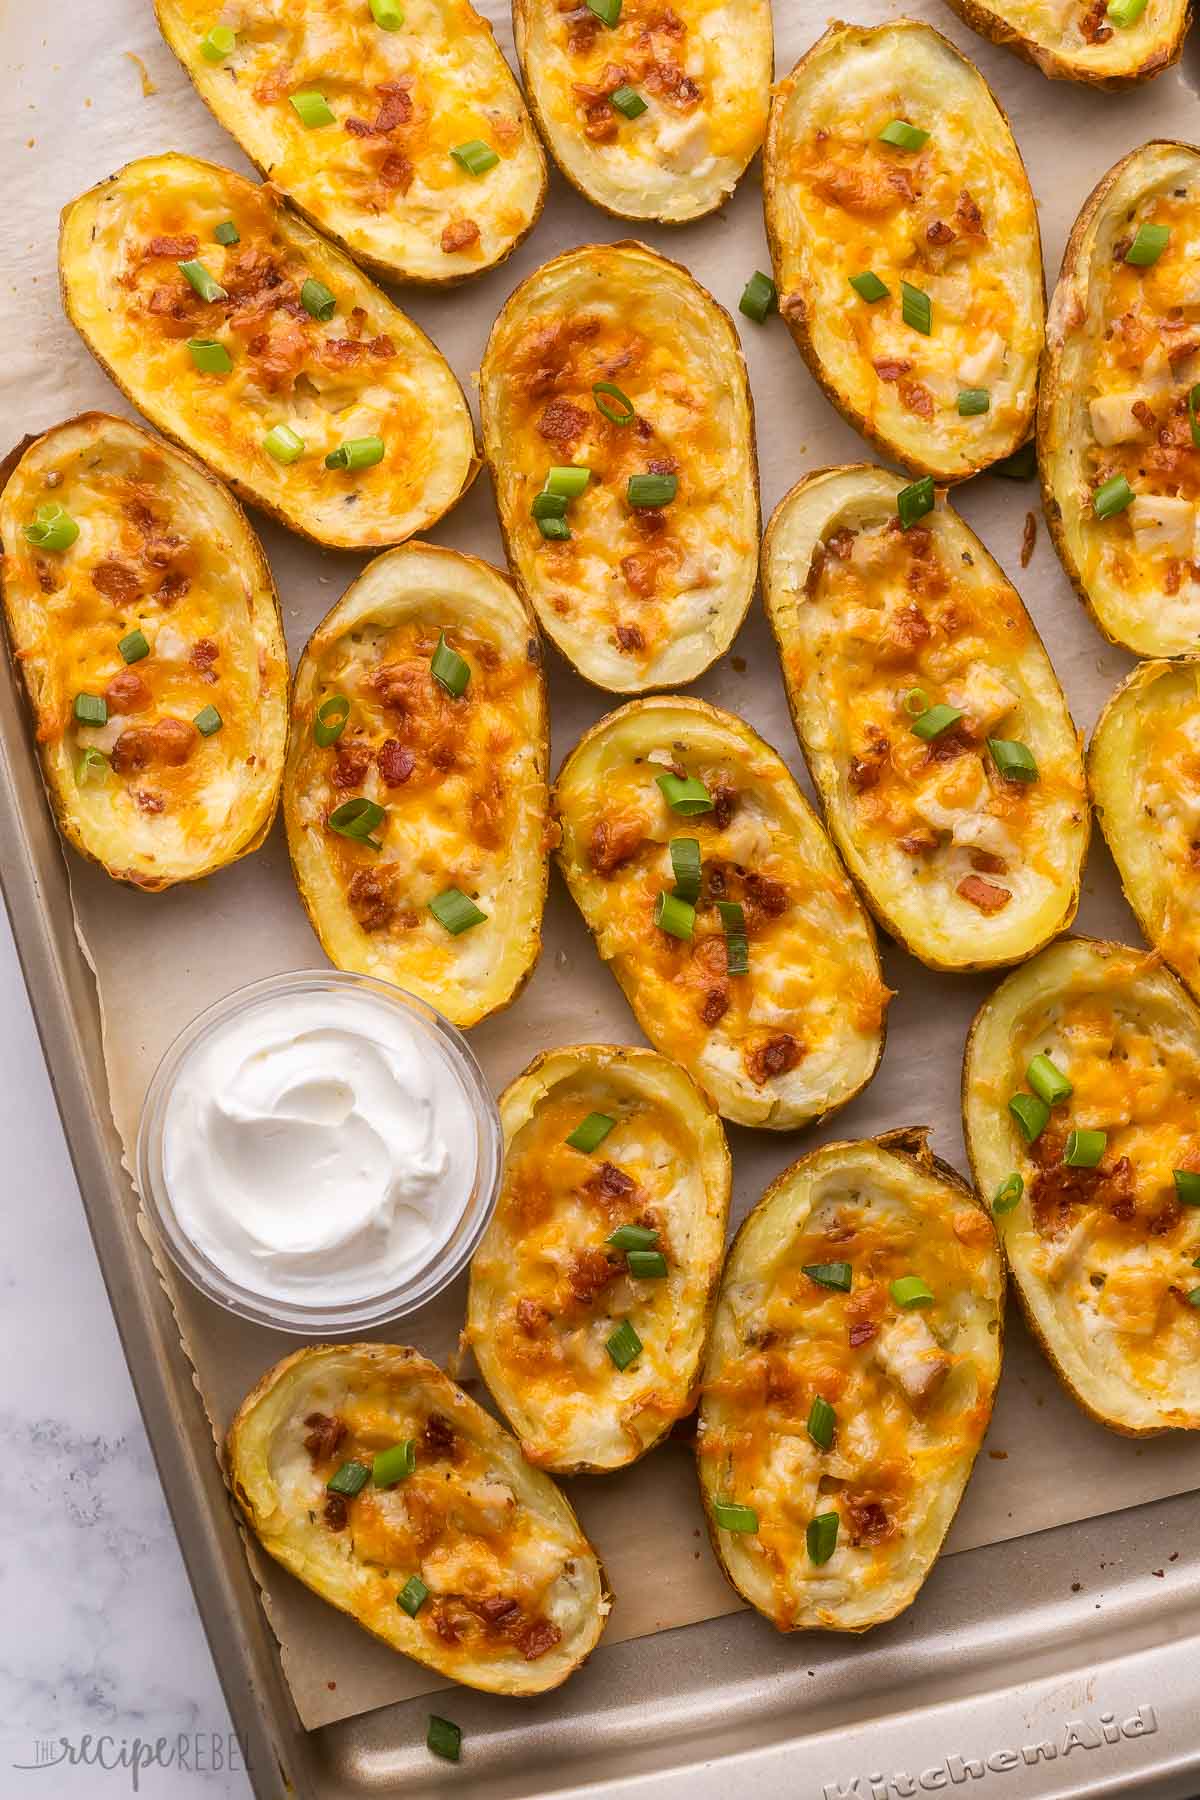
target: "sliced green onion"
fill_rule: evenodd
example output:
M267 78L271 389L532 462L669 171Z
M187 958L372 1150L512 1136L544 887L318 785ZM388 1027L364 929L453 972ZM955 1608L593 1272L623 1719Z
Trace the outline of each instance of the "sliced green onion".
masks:
M179 270L200 298L210 303L228 298L227 291L198 258L177 263Z
M1200 403L1200 383L1190 389L1188 395L1188 410L1192 441L1194 446L1200 447L1200 422L1197 417L1197 408Z
M107 701L103 696L95 695L85 692L81 692L75 695L73 711L75 720L84 725L100 727L107 723L108 715Z
M108 773L109 765L107 758L96 748L87 748L82 750L75 766L75 779L77 787L83 787L104 779Z
M671 503L676 497L678 482L675 474L656 474L646 473L629 477L627 485L627 498L629 505L636 508L645 507L655 507Z
M223 62L232 52L236 43L236 34L230 27L222 25L214 25L201 40L200 45L201 52L205 59L213 63Z
M1189 1291L1186 1296L1187 1303L1193 1307L1200 1308L1200 1286Z
M701 860L699 840L692 838L675 838L670 841L669 850L675 882L674 893L678 898L693 904L698 900L701 886Z
M564 519L567 513L568 501L565 495L542 489L535 494L531 503L531 515L535 520L552 519Z
M837 1291L850 1291L852 1282L852 1268L848 1262L832 1262L803 1266L802 1272L818 1285Z
M343 470L358 470L373 466L382 461L385 454L384 440L376 436L367 436L345 441L325 457L325 468Z
M1116 25L1121 28L1129 28L1139 20L1146 7L1147 0L1109 0L1105 15Z
M463 657L448 644L443 630L439 635L439 639L430 663L432 677L454 698L462 697L470 681L470 666Z
M305 450L305 443L293 429L283 423L272 428L263 439L263 447L275 460L283 464L291 464L298 460Z
M232 370L233 364L232 358L226 346L217 340L192 338L188 340L187 346L197 370L207 373L227 374Z
M1046 1054L1039 1054L1032 1059L1026 1070L1026 1080L1035 1093L1050 1106L1060 1103L1073 1094L1073 1084Z
M452 886L443 891L429 902L429 910L450 934L456 936L486 920L487 916L469 897L456 887Z
M928 140L930 133L901 119L894 119L879 132L878 140L896 148L912 152L920 150Z
M904 1309L908 1309L933 1303L935 1299L934 1293L922 1279L914 1275L906 1275L893 1280L890 1284L891 1296L896 1305Z
M964 716L963 712L944 703L938 703L928 708L912 720L910 728L913 734L925 741L931 741L941 735L959 722Z
M1177 1198L1182 1204L1200 1207L1200 1173L1178 1169L1173 1171L1173 1177Z
M637 91L628 85L621 85L610 96L610 105L630 121L639 116L647 110L647 103Z
M342 1464L329 1479L326 1485L327 1491L349 1497L358 1495L372 1474L369 1466L355 1459L351 1459Z
M906 712L912 717L917 717L929 710L929 700L926 691L920 688L914 688L906 694L904 704Z
M731 975L749 974L748 938L745 926L744 910L740 903L719 901L717 905L725 934L726 954L726 974Z
M300 292L301 304L311 316L322 322L326 322L332 318L336 310L337 304L336 296L325 284L309 276L303 283Z
M900 284L902 304L902 316L905 323L923 335L929 335L932 327L932 304L929 295L923 291L902 280Z
M643 1344L629 1320L623 1320L606 1342L606 1349L611 1359L618 1369L623 1370L633 1362L643 1349Z
M439 1716L430 1714L427 1729L427 1746L430 1751L446 1760L458 1763L460 1759L462 1735L461 1728L453 1722Z
M410 1439L401 1441L374 1456L371 1473L374 1484L379 1487L389 1488L410 1477L416 1470L415 1442Z
M714 803L704 783L694 776L679 777L670 772L656 777L656 782L671 809L684 816L692 816L713 810Z
M760 325L764 323L768 315L777 309L778 299L777 289L773 280L763 272L757 270L746 284L739 302L739 311Z
M832 1557L837 1544L839 1528L839 1515L835 1512L828 1512L814 1517L808 1524L806 1532L806 1547L811 1561L818 1566L824 1564Z
M626 1252L647 1250L657 1244L659 1236L658 1229L628 1224L619 1227L610 1234L606 1241L610 1246Z
M834 1407L822 1396L818 1395L812 1400L807 1422L807 1430L811 1439L820 1449L827 1451L831 1448L836 1428L836 1413Z
M1039 780L1039 772L1036 760L1027 746L1019 741L988 738L987 744L994 763L1001 776L1007 780L1029 783Z
M1063 1160L1068 1167L1094 1168L1099 1164L1107 1146L1107 1134L1104 1130L1086 1129L1074 1129L1068 1135Z
M545 493L570 500L580 497L588 487L591 474L590 467L571 465L569 466L553 466L549 469L545 484Z
M28 542L38 548L53 551L64 550L74 543L79 534L79 526L60 504L52 502L38 506L32 522L23 528L23 534Z
M350 699L342 694L334 694L326 697L317 708L313 725L313 737L319 747L329 747L340 738L347 722L350 711Z
M990 391L982 388L960 390L957 399L957 409L960 416L965 417L987 414L990 408Z
M632 1250L627 1253L627 1262L630 1274L637 1279L665 1279L668 1275L668 1266L664 1255L658 1250Z
M623 426L632 423L636 415L632 402L628 398L616 385L608 382L601 382L593 385L592 390L596 406L603 416L612 423Z
M615 27L621 15L622 0L586 0L589 10L604 24L611 29Z
M593 1153L615 1126L615 1121L612 1117L599 1112L592 1112L566 1137L565 1142L571 1147L586 1154Z
M420 1578L414 1575L407 1580L404 1587L397 1597L397 1603L410 1618L416 1617L428 1596L429 1590Z
M150 646L143 632L137 628L118 641L118 649L125 663L131 664L144 658L149 654Z
M849 277L849 283L865 302L873 304L889 296L890 290L886 285L873 271L868 270Z
M216 707L210 703L204 706L194 718L193 722L197 730L204 736L211 736L221 729L223 722L221 715Z
M659 894L655 904L653 917L655 925L668 934L683 941L692 941L695 922L695 907L690 903L663 889Z
M306 128L310 129L329 125L335 122L335 116L322 93L317 90L303 90L292 94L289 98L293 108Z
M223 246L231 246L240 243L240 234L234 220L226 220L216 226L213 232L213 238L215 242Z
M375 23L383 30L394 31L401 29L405 21L404 10L393 0L369 0L370 10Z
M565 518L557 517L539 517L536 522L543 539L554 541L565 541L570 539L572 534Z
M1036 1095L1020 1092L1009 1098L1008 1109L1016 1120L1027 1143L1033 1143L1039 1138L1049 1121L1050 1109L1046 1102Z
M1032 479L1036 473L1037 465L1035 441L1031 439L1017 450L993 464L989 472L1005 479L1024 481Z
M365 797L360 796L345 801L330 813L327 820L329 827L340 835L364 843L377 850L382 848L381 841L372 835L385 816L384 808Z
M1170 228L1164 225L1144 222L1139 225L1134 238L1124 257L1125 264L1140 267L1148 267L1155 263L1164 251L1170 238Z
M897 495L897 512L902 528L907 529L920 518L932 510L935 503L934 482L932 476L925 476L901 489Z
M742 1534L756 1534L759 1528L758 1513L751 1507L728 1500L716 1499L713 1503L714 1520L719 1529Z
M1093 514L1100 519L1107 519L1126 509L1134 500L1134 493L1124 475L1115 475L1094 490L1092 496Z
M465 170L475 177L481 176L497 164L500 160L498 153L483 140L472 140L452 148L451 156Z
M1015 1209L1022 1197L1024 1189L1024 1181L1019 1173L1013 1172L1006 1177L997 1188L992 1203L993 1214L1003 1215Z

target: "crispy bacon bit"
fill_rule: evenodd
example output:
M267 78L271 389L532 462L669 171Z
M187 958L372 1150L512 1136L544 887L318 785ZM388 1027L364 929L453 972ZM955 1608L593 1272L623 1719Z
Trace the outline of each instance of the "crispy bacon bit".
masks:
M203 679L211 683L218 679L213 666L220 656L219 646L212 640L205 638L197 641L191 648L189 659L192 665L200 674Z
M105 689L105 697L110 713L127 714L146 709L151 701L151 692L142 677L133 669L125 669L114 676Z
M890 383L898 382L902 376L906 375L911 371L912 365L909 361L897 359L880 359L873 363L874 370L882 381Z
M752 871L745 875L745 887L749 901L760 913L768 917L777 917L787 910L792 902L787 887L779 881Z
M974 737L965 722L961 721L953 727L931 740L924 759L926 763L942 763L950 761L977 748Z
M987 916L996 914L1009 904L1012 898L1011 891L988 881L978 874L971 874L964 877L957 885L956 892L963 898Z
M925 855L936 849L939 841L935 832L928 828L919 828L898 840L899 847L909 855Z
M849 1490L843 1490L842 1499L850 1525L852 1545L880 1543L894 1534L894 1527L884 1506L878 1501L856 1494Z
M911 176L905 168L865 162L856 165L832 163L822 166L812 178L813 191L828 203L865 216L878 216L890 211L899 203L912 201L915 197Z
M434 1458L453 1461L457 1450L457 1440L455 1431L449 1420L439 1413L435 1412L429 1415L422 1434L422 1441L426 1454Z
M766 1042L747 1051L744 1060L750 1078L758 1085L763 1085L767 1080L790 1071L800 1062L803 1052L802 1047L793 1035L786 1033L779 1033L769 1038Z
M338 742L331 771L331 781L335 788L346 790L360 786L370 765L371 755L369 744L358 739Z
M1080 31L1087 42L1091 44L1103 44L1113 36L1112 26L1107 23L1107 0L1094 0L1080 20Z
M590 842L590 863L596 874L606 878L636 854L644 840L644 827L639 819L618 819L614 821L602 818L594 825Z
M134 795L135 802L141 811L154 815L161 814L165 809L165 800L161 795L147 790L137 790Z
M112 766L120 774L140 772L151 766L179 766L185 763L200 735L192 722L165 716L152 726L127 728L117 740L112 752Z
M520 1612L520 1602L513 1598L495 1595L471 1603L473 1609L486 1624L493 1627L500 1627L506 1624L515 1622L515 1618Z
M805 582L805 592L810 598L816 594L826 562L826 550L824 544L818 540L814 546Z
M415 757L412 751L394 738L389 738L381 745L376 757L381 777L388 788L401 786L411 775L415 766Z
M328 1496L324 1508L324 1519L329 1528L336 1531L344 1529L348 1522L348 1511L346 1497L336 1493Z
M460 1632L457 1624L444 1603L436 1606L431 1616L436 1633L441 1640L452 1647L460 1642Z
M659 60L650 65L643 77L643 85L654 96L665 101L677 110L686 111L695 106L701 98L701 88L675 61Z
M397 190L405 196L410 189L415 173L414 165L408 156L398 151L390 151L379 167L378 178L382 186L389 189Z
M717 783L710 788L710 796L713 802L713 819L716 827L720 832L727 829L737 808L738 796L736 789L725 783Z
M51 593L55 591L57 584L57 578L47 562L41 558L35 558L35 565L37 578L40 589L45 593Z
M542 415L538 425L539 434L548 441L566 450L572 448L587 429L587 416L580 407L568 401L558 399L551 402Z
M954 216L954 222L959 235L983 239L986 238L981 210L967 189L963 189L960 194Z
M1008 863L1003 857L980 849L971 849L969 856L972 868L981 873L1002 875L1008 873Z
M580 6L573 4L567 10L566 22L568 26L567 49L573 55L584 55L592 49L600 27L599 19L586 5Z
M1136 1214L1131 1162L1123 1156L1110 1168L1076 1168L1062 1162L1065 1138L1061 1132L1046 1131L1031 1148L1030 1155L1039 1166L1029 1186L1031 1213L1036 1230L1043 1237L1054 1238L1062 1235L1071 1226L1073 1206L1091 1204L1107 1209L1119 1220L1129 1224Z
M92 585L103 595L118 605L129 605L142 594L144 583L137 571L115 559L107 559L97 564L91 573Z
M848 1340L851 1347L860 1347L869 1342L878 1334L879 1326L878 1321L868 1320L859 1320L850 1325L848 1332Z
M662 561L662 555L654 550L628 556L622 559L620 566L622 574L629 588L641 598L650 598L655 592Z
M362 930L369 933L383 929L390 923L394 911L388 887L378 872L372 869L363 868L355 871L347 888L347 901Z
M1028 511L1025 518L1020 555L1020 566L1024 568L1028 567L1033 555L1036 544L1037 532L1037 520L1034 512Z
M848 560L852 553L857 533L849 528L841 528L824 540L824 546L827 553L838 561Z
M462 217L450 220L443 229L440 240L442 251L447 254L456 254L476 244L480 237L480 227L473 219Z
M183 235L175 236L163 235L153 237L148 243L144 253L145 257L163 257L178 261L186 260L195 256L199 248L198 239L193 235Z
M582 110L584 135L590 142L598 144L613 142L617 139L619 126L617 114L606 97L582 101ZM589 91L577 85L575 90L577 97L585 94Z
M305 1417L304 1424L310 1428L309 1434L304 1440L304 1446L316 1463L330 1461L346 1436L347 1428L341 1420L316 1411Z
M715 986L706 989L700 1009L700 1017L705 1026L713 1028L725 1014L730 1004L730 993L727 985Z
M890 753L890 745L887 737L875 730L870 740L863 748L861 754L854 754L849 758L848 779L852 792L861 793L877 787Z
M925 419L930 419L933 415L933 397L928 388L918 381L906 379L901 379L898 384L898 394L901 402L907 410Z
M940 219L935 219L927 225L925 235L927 240L931 245L940 246L945 246L955 241L957 235L953 229Z
M573 1297L581 1304L590 1304L601 1291L617 1278L621 1271L620 1263L610 1259L606 1251L596 1248L588 1248L574 1253L568 1272L567 1278Z
M380 96L381 104L374 122L370 123L352 116L344 120L344 130L358 137L386 136L399 125L410 122L413 112L413 106L407 83L388 82L376 85L376 93Z
M606 1160L585 1184L585 1191L592 1197L598 1199L624 1198L633 1193L636 1185L632 1178L617 1166Z
M514 1641L526 1661L537 1660L561 1640L561 1629L544 1618L529 1622L515 1637Z
M156 591L156 597L165 610L169 610L174 603L189 592L191 583L188 575L180 571L172 571L166 575Z
M623 652L635 652L644 650L645 646L643 634L637 625L627 625L618 623L616 627L616 635L618 646Z
M914 603L907 603L896 611L888 622L888 637L890 644L899 652L910 653L928 642L932 635L932 628L924 613Z
M517 1303L515 1311L518 1325L525 1334L531 1338L539 1336L552 1315L547 1307L527 1298L521 1298Z

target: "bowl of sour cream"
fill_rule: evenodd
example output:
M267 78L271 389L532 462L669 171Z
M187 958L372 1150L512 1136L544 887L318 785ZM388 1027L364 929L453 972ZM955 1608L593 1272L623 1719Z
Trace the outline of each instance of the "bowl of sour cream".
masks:
M204 1293L234 1313L279 1328L310 1333L352 1331L407 1315L441 1291L466 1265L490 1218L499 1186L504 1151L499 1116L484 1076L460 1032L423 1001L380 980L337 971L302 971L273 976L226 996L188 1025L166 1052L148 1089L140 1124L136 1157L141 1196L174 1261Z

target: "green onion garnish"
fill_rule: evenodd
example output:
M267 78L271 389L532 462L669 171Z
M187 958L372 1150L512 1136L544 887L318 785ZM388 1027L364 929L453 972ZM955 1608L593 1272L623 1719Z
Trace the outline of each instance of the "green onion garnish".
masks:
M497 164L500 159L498 153L484 141L476 139L451 148L451 156L465 170L475 177L481 176Z
M629 1320L623 1320L606 1342L606 1349L611 1359L618 1369L623 1370L642 1352L643 1344Z
M1129 28L1138 21L1145 9L1148 0L1109 0L1105 15L1119 28Z
M1200 448L1200 421L1197 417L1197 408L1200 403L1200 383L1190 389L1188 395L1188 411L1192 442L1194 446Z
M622 0L587 0L588 9L610 29L615 27L621 15Z
M929 700L926 691L920 688L914 688L906 694L904 704L906 712L912 717L918 717L929 709Z
M552 519L564 519L567 513L568 501L565 495L543 489L535 494L531 503L531 515L535 520Z
M290 103L304 125L308 129L325 126L334 123L335 117L323 94L317 90L304 90L291 94Z
M222 25L214 25L200 41L201 54L210 62L218 63L224 60L232 53L236 43L236 34L230 27Z
M374 1456L371 1473L374 1484L378 1487L389 1488L410 1477L416 1470L415 1443L410 1439L399 1442Z
M934 1303L935 1294L922 1279L914 1275L905 1275L890 1282L890 1293L895 1304L905 1310Z
M200 259L187 260L176 264L193 289L202 300L211 303L228 298L227 291L215 278Z
M454 698L461 697L470 682L470 666L463 657L448 644L443 630L439 635L439 639L430 663L432 677Z
M304 453L305 443L293 429L283 423L272 428L263 439L263 447L273 459L283 464L292 464Z
M591 473L590 467L571 465L569 466L552 466L547 473L544 491L550 495L563 497L568 500L576 499L584 493L588 486Z
M430 1751L446 1760L458 1763L460 1759L462 1734L461 1728L453 1722L439 1716L430 1714L427 1729L427 1746Z
M1070 1097L1073 1092L1072 1083L1047 1055L1039 1054L1032 1059L1026 1070L1026 1080L1035 1093L1051 1107Z
M822 1450L828 1451L832 1444L836 1427L836 1413L834 1407L822 1396L818 1395L812 1400L807 1422L807 1430L812 1441Z
M1178 1169L1173 1171L1173 1177L1177 1198L1182 1204L1200 1207L1200 1173Z
M777 289L773 280L763 272L757 270L747 283L739 302L739 311L758 324L764 323L768 315L777 309L778 299Z
M612 423L623 426L632 423L636 415L632 402L628 398L616 385L609 382L601 382L593 385L592 390L596 406L603 416Z
M1027 746L1019 741L988 738L987 744L994 763L1001 776L1007 780L1029 783L1037 781L1040 776L1036 760Z
M826 1563L832 1556L837 1545L839 1526L839 1515L834 1511L815 1516L809 1523L806 1532L806 1547L811 1561L818 1566Z
M907 529L921 517L933 510L935 500L933 476L925 476L901 489L897 495L897 512L902 528Z
M626 1252L647 1250L657 1244L659 1235L658 1229L628 1224L619 1227L610 1234L606 1241L610 1246Z
M1125 264L1140 267L1148 267L1156 262L1166 247L1170 237L1170 228L1164 225L1143 222L1139 225L1134 238L1124 257Z
M659 894L655 904L653 917L655 925L668 934L678 939L690 942L693 937L695 921L695 907L690 903L663 889Z
M211 736L221 729L223 721L218 709L213 704L206 704L194 718L193 722L197 730L204 736Z
M1036 473L1037 466L1035 441L1031 439L1017 450L993 464L989 472L1006 479L1021 481L1032 479Z
M670 841L669 849L675 883L674 894L679 898L693 904L698 900L701 886L701 858L699 840L692 838L675 838Z
M1186 1296L1187 1303L1193 1307L1200 1308L1200 1286L1189 1291Z
M118 641L118 649L126 664L131 664L146 657L149 653L150 646L143 632L137 628Z
M1016 1120L1027 1143L1033 1143L1038 1139L1049 1121L1050 1109L1046 1102L1036 1095L1020 1092L1009 1098L1008 1109Z
M668 1275L668 1266L664 1255L658 1250L632 1250L627 1253L627 1264L631 1275L638 1279L665 1279Z
M656 474L646 473L629 477L627 485L627 499L629 505L636 508L655 507L671 503L676 497L678 482L675 474Z
M592 1112L584 1118L565 1139L567 1145L586 1154L591 1154L609 1134L616 1124L612 1117L599 1112Z
M726 974L731 975L749 974L748 939L745 926L744 911L742 905L736 902L718 901L717 906L725 933L726 953Z
M647 103L637 91L628 85L622 85L612 92L610 99L611 106L629 120L633 120L647 110Z
M957 399L957 409L960 416L965 417L987 414L990 407L990 390L977 388L960 390Z
M326 820L329 827L340 835L364 843L377 850L382 848L381 841L372 835L385 816L384 808L367 798L359 796L345 801L332 811Z
M319 747L329 747L340 738L347 722L350 711L350 699L342 694L334 694L326 697L316 709L313 727L313 738Z
M28 542L38 548L54 551L66 550L79 536L79 526L60 504L52 502L38 506L32 522L23 528L23 534Z
M850 1291L852 1282L852 1268L848 1262L831 1262L812 1265L804 1265L802 1272L818 1285L838 1291Z
M300 292L301 303L310 316L322 322L326 322L332 318L336 310L337 304L336 296L325 284L309 276L303 283Z
M656 782L671 809L684 816L692 816L713 810L714 803L704 783L694 776L679 777L670 772L656 777Z
M240 242L240 234L234 220L226 220L216 226L213 232L213 240L223 246L232 246Z
M325 457L325 467L329 469L346 470L358 470L373 466L382 461L385 453L385 442L377 436L367 436L345 441Z
M958 723L964 715L961 710L952 707L944 703L939 703L929 707L912 719L910 728L913 734L925 741L931 741Z
M357 1496L371 1476L371 1469L365 1464L357 1460L351 1459L342 1464L329 1479L326 1485L327 1491L349 1497Z
M75 695L73 711L75 720L84 725L100 727L107 723L108 715L107 701L103 696L95 695L85 692L81 692Z
M536 521L540 532L544 539L554 541L565 541L570 539L572 534L565 518L559 517L538 517Z
M1094 515L1100 519L1106 519L1119 513L1128 507L1134 499L1134 493L1124 475L1115 475L1093 490L1092 501Z
M923 335L930 335L932 322L932 304L929 296L923 291L902 280L900 284L902 303L902 316L905 323Z
M1024 1181L1019 1173L1013 1172L1006 1177L996 1189L992 1204L993 1213L1003 1215L1015 1209L1022 1197L1024 1189Z
M227 374L232 370L233 362L227 347L217 340L193 338L188 340L187 346L197 370L207 373Z
M414 1575L407 1580L404 1587L397 1597L397 1603L411 1619L416 1617L428 1596L429 1590L420 1578Z
M878 140L896 148L912 152L920 150L928 140L929 133L901 119L894 119L879 132Z
M403 26L405 18L404 12L395 0L369 0L370 10L375 23L382 29L390 31L397 31Z
M429 910L450 934L456 936L486 920L487 916L469 897L456 887L452 886L444 890L429 902Z
M77 787L82 787L104 779L107 774L109 766L107 758L99 751L94 748L87 748L82 750L75 766L75 778Z
M713 1503L714 1520L719 1529L742 1534L754 1534L758 1532L759 1523L756 1511L751 1507L728 1500L716 1499Z
M873 271L868 270L849 277L849 283L865 302L873 304L889 296L890 290L885 284Z
M1063 1158L1064 1164L1071 1167L1094 1168L1099 1164L1107 1146L1107 1134L1104 1130L1086 1129L1073 1129L1068 1136Z

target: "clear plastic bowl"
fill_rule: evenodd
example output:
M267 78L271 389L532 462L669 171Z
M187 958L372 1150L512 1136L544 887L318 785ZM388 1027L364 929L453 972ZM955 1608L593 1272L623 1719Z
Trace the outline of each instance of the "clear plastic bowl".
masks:
M481 1069L462 1034L430 1005L404 990L374 978L332 970L303 970L272 976L231 993L199 1015L177 1037L163 1057L150 1084L141 1114L136 1153L138 1185L144 1206L176 1266L208 1297L232 1313L274 1328L309 1335L350 1333L408 1316L441 1292L466 1266L485 1229L496 1202L502 1173L503 1141L498 1111ZM366 991L404 1012L417 1036L426 1035L432 1049L457 1077L476 1128L475 1174L469 1196L455 1227L426 1263L408 1274L402 1283L382 1288L378 1294L346 1304L323 1305L284 1300L242 1286L214 1264L183 1230L168 1189L164 1169L164 1127L168 1103L178 1072L193 1050L226 1021L282 994L338 991L349 988Z

